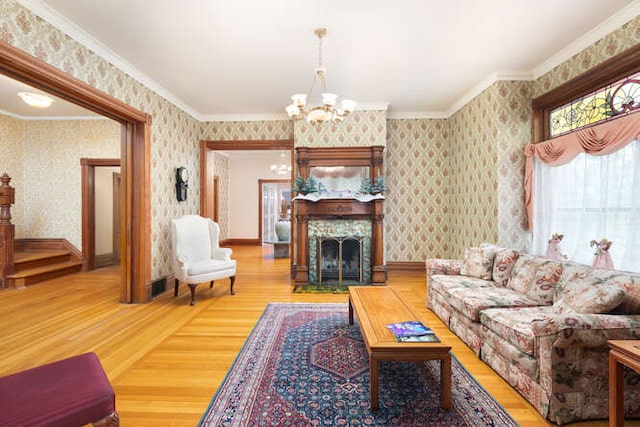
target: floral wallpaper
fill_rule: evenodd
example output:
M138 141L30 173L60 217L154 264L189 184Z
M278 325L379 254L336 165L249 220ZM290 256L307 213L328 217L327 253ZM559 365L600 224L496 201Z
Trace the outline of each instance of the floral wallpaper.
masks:
M220 229L220 241L229 238L229 220L230 216L229 197L230 186L229 171L230 169L229 158L221 154L214 152L214 174L218 179L218 189L219 193L217 198L218 206L218 222Z
M621 53L640 42L640 16L633 19L618 29L599 40L589 47L580 52L539 78L534 83L532 97L535 98L575 77L587 71L593 67L618 54Z
M295 122L294 126L295 146L316 147L327 147L368 146L386 146L386 124L387 111L355 111L346 118L341 123L325 125L312 125L303 120Z
M120 124L108 119L92 120L22 120L9 118L9 120L17 122L23 130L21 134L3 135L2 140L6 141L10 155L1 167L7 167L14 172L11 183L16 189L16 203L12 211L12 221L16 226L16 238L25 238L47 236L66 239L78 249L82 249L81 222L81 158L120 158ZM8 121L5 115L1 117L0 122Z
M450 132L447 120L441 119L388 119L387 136L387 146L384 153L385 175L389 190L385 193L384 214L384 246L386 261L422 262L428 257L446 257L450 249L449 234L452 228L449 220L450 210L450 187L449 164L451 160Z
M11 178L10 184L15 190L15 203L11 208L12 222L15 228L15 235L19 236L23 235L23 224L25 200L24 192L24 166L23 161L24 157L25 123L23 120L0 114L0 153L2 153L0 160L0 176L6 172Z
M171 273L171 250L169 226L170 219L189 213L199 212L199 151L200 123L195 119L91 51L52 26L13 0L3 0L0 4L0 39L62 70L68 74L152 116L151 142L151 234L151 272L152 280ZM186 202L177 202L174 189L175 169L180 166L186 166L191 172L188 198ZM52 229L61 228L61 223Z
M528 247L528 235L524 229L523 182L523 147L530 141L530 103L532 99L640 42L640 16L631 21L533 82L496 82L448 119L387 119L386 111L356 111L341 124L318 128L302 122L280 121L229 122L209 122L201 123L44 21L13 0L3 0L0 4L0 39L153 116L151 180L152 230L152 278L170 274L169 220L180 215L199 211L199 140L254 140L295 138L295 146L385 146L385 168L389 189L385 206L385 257L387 262L420 262L431 256L461 257L464 247L486 241L521 248ZM175 168L185 165L191 172L188 201L180 203L176 201L173 187ZM20 126L0 119L0 129L11 127L11 133L20 133ZM224 162L218 160L215 168L224 171ZM56 229L63 220L58 218L52 228ZM14 169L16 176L25 172ZM221 179L222 193L226 184ZM0 145L6 142L2 134Z
M231 141L236 140L240 141L245 140L287 140L293 138L293 122L289 120L275 120L271 121L241 121L231 122L227 121L205 122L201 124L200 135L200 139L213 141L222 140Z

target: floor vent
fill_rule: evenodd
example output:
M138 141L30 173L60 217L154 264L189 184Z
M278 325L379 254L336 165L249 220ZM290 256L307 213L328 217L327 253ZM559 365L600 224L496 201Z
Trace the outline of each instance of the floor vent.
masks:
M159 295L165 292L167 288L167 280L166 276L152 282L151 289L151 298L154 298Z

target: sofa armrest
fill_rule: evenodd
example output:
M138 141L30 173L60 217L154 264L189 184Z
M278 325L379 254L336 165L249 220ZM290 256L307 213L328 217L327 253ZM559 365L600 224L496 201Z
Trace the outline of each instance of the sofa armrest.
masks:
M426 262L426 267L427 277L434 275L459 275L463 260L457 259L427 259Z
M551 336L556 335L553 346L557 348L563 348L578 345L593 347L607 346L607 340L618 339L640 339L640 315L621 315L599 314L568 313L550 315L545 319L534 320L531 325L535 337Z
M539 384L547 395L551 397L549 410L551 421L561 424L585 418L583 412L585 404L580 401L588 396L606 396L608 389L608 340L640 339L640 315L583 314L577 313L550 314L548 319L536 320L532 322L532 329L536 338L536 356L539 362Z

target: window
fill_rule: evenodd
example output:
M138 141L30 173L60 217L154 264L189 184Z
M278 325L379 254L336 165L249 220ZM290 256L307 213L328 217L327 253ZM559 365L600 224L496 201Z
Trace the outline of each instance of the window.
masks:
M636 109L640 108L640 72L615 82L615 83L599 89L585 96L580 97L552 110L549 114L549 129L551 138L555 137L582 127L608 120L618 115L625 114Z
M563 233L562 252L574 261L591 264L595 250L589 244L591 240L609 239L614 242L610 250L615 268L640 272L640 131L640 45L637 45L533 100L532 143L526 149L525 195L530 228L533 232L532 253L544 254L549 240L554 233Z
M580 154L567 164L560 166L549 166L536 159L534 174L534 206L533 253L544 255L550 235L557 232L564 235L561 245L562 251L571 260L591 265L595 250L589 245L590 241L605 238L614 242L610 251L616 269L640 272L640 190L640 142L634 141L614 153L604 156Z

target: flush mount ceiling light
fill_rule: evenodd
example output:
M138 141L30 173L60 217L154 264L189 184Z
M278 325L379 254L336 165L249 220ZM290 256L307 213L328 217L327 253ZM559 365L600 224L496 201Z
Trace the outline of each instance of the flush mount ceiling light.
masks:
M33 107L38 108L46 108L50 106L54 100L50 97L43 94L38 93L26 92L19 92L18 94L25 103Z
M341 103L341 109L336 108L337 95L328 92L326 80L326 70L322 65L322 39L327 33L327 28L317 28L315 33L319 41L318 53L319 59L308 95L302 94L296 94L291 97L293 103L286 107L286 111L290 118L297 120L304 118L311 124L315 124L327 122L338 122L342 121L344 117L354 110L356 104L353 100L344 99ZM311 104L317 79L321 87L321 102Z
M291 166L288 165L285 160L285 154L281 152L280 157L280 164L274 164L270 166L271 171L279 175L285 175L290 174L291 170Z

